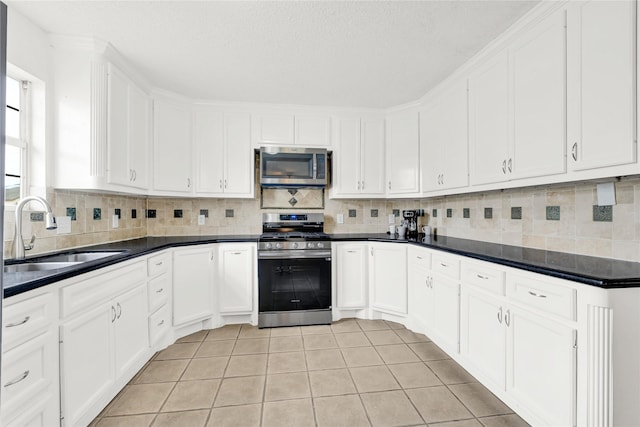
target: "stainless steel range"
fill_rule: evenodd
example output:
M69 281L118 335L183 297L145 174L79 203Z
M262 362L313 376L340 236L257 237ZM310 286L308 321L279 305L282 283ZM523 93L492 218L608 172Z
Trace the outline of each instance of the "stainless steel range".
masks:
M331 248L329 235L324 234L324 216L320 213L278 213L276 214L263 214L263 233L259 239L258 254L259 300L259 311L258 324L259 328L270 327L323 324L331 324Z

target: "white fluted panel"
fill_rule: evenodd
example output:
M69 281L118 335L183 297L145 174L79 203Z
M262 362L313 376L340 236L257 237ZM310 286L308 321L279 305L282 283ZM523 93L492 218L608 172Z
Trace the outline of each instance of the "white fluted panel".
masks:
M107 67L106 63L94 61L91 68L91 152L91 167L90 172L91 176L101 177L105 176L107 156L107 118L108 98L107 75Z
M599 427L607 427L612 426L612 340L612 309L596 306L589 306L587 313L588 330L587 335L588 379L587 383L588 389L587 393L588 403L588 426Z

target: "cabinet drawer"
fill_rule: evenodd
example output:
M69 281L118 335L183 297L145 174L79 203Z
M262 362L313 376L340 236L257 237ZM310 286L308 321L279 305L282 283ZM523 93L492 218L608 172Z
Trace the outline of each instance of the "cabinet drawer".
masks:
M3 327L2 332L3 352L23 343L36 336L46 331L50 326L55 324L57 316L55 308L56 306L53 293L47 293L38 296L17 302L14 304L7 302L3 312Z
M150 345L153 347L164 334L168 331L170 323L170 313L168 304L164 306L150 316L149 317L149 329Z
M167 272L169 267L170 262L170 258L169 253L164 253L148 258L148 277L153 277Z
M565 286L550 278L545 280L530 276L513 273L507 273L507 296L526 305L527 307L531 307L572 320L576 319L576 293L575 289Z
M3 354L2 369L2 393L1 404L3 416L14 413L16 409L26 402L32 400L50 385L52 372L47 372L50 361L51 354L47 354L47 348L52 332L50 332L33 339Z
M101 303L113 298L124 291L146 280L146 263L143 261L139 261L132 264L116 268L102 274L93 274L77 283L61 289L61 314L63 318L82 311L89 309L97 304Z
M461 278L464 284L469 284L474 285L484 290L500 295L505 295L505 274L504 270L482 263L463 260L461 263Z
M162 275L150 280L148 283L149 290L148 288L149 307L151 312L152 312L167 302L168 298L168 294L171 286L169 274L164 274Z
M431 253L427 250L421 248L409 246L408 251L408 262L410 266L416 266L420 268L428 270L431 269Z
M453 256L445 254L434 253L432 256L432 267L431 267L433 271L453 279L460 279L460 260Z

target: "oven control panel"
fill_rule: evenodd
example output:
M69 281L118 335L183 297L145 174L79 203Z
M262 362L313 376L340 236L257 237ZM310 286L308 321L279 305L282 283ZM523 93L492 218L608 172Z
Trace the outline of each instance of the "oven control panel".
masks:
M329 241L280 241L276 242L259 242L258 250L311 250L326 249L331 247Z

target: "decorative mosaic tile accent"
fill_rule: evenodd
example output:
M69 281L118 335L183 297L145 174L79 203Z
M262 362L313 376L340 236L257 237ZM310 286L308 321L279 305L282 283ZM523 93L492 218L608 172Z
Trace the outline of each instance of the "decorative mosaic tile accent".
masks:
M453 209L449 208L446 209L446 214L447 218L452 218L453 216Z
M293 197L289 199L288 202L292 207L296 205L298 202L298 200L294 197Z
M395 217L399 217L400 215L400 210L398 209L393 209L392 212Z
M491 208L484 208L484 218L487 219L492 219L493 217L493 209Z
M101 208L93 208L93 220L101 220Z
M593 221L600 222L613 222L612 213L612 206L603 206L593 205Z
M560 206L546 206L546 220L560 220Z
M522 218L522 207L511 207L511 219L514 220L521 220Z
M225 217L230 218L234 217L234 209L225 209Z
M348 212L348 216L351 218L355 218L357 215L356 209L349 209Z
M200 209L199 214L205 216L203 217L208 218L209 216L209 210L207 209Z
M156 210L154 209L148 209L146 210L145 211L145 217L148 218L156 218Z
M437 209L433 209L432 212L432 217L435 218L437 217Z
M371 209L370 214L371 217L378 217L378 209Z
M44 220L44 212L31 212L30 215L30 220L33 222L43 222Z
M181 209L174 209L174 218L183 218L183 210Z
M137 217L137 209L132 209L131 212L131 217L132 219L136 219Z
M118 216L118 219L121 219L121 209L117 208L114 210L114 214Z
M463 208L463 218L470 218L470 209L468 208Z
M76 208L74 207L67 207L66 210L66 216L72 217L71 218L72 221L76 221L77 217L76 216Z

